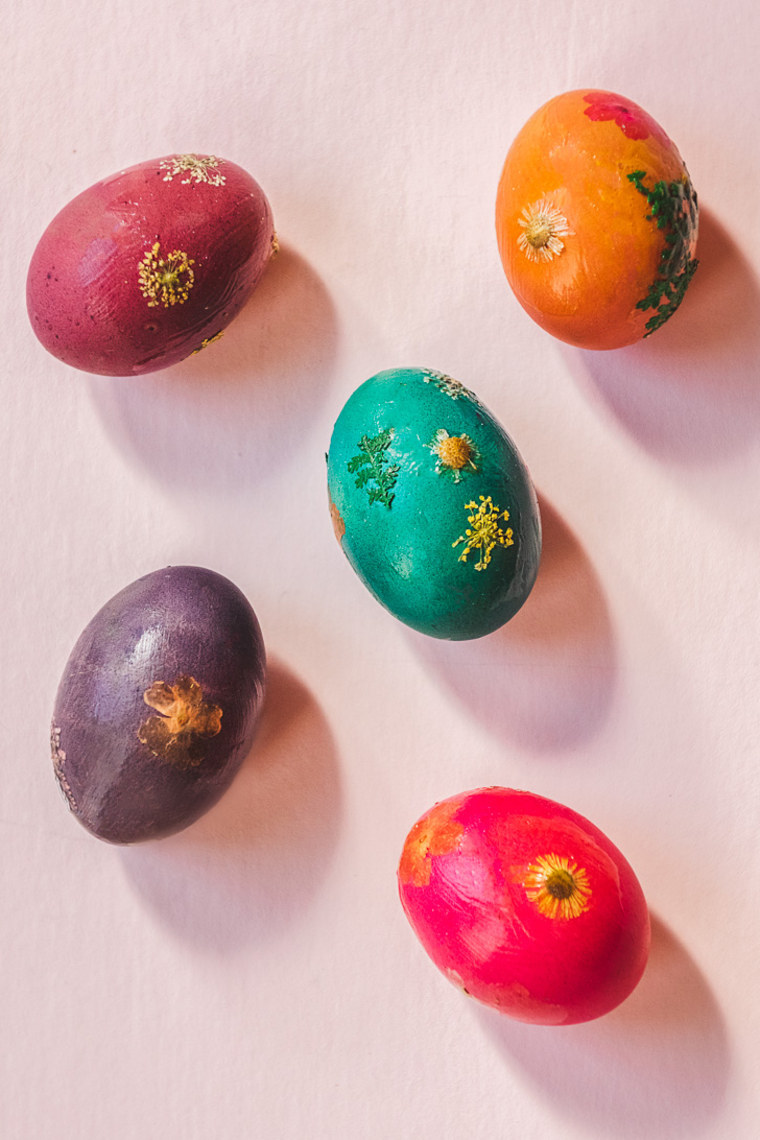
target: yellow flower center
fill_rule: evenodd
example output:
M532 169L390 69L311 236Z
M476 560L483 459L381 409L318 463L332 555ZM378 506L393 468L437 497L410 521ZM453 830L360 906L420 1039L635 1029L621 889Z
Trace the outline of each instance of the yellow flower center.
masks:
M539 215L535 219L526 226L524 233L526 241L535 249L540 249L547 245L553 232L552 227L546 219L544 215Z
M558 868L547 875L545 881L545 889L552 897L562 900L567 899L573 896L577 889L577 884L575 879L569 871L563 868Z
M445 466L457 470L464 468L470 461L472 456L472 447L465 437L449 436L440 440L436 449L440 462Z
M191 266L196 263L184 251L174 250L165 257L160 257L160 243L156 242L150 250L146 252L138 267L138 283L142 294L148 303L148 307L157 307L161 305L167 308L176 304L184 304L187 300L194 283L194 272Z
M587 910L592 893L586 870L567 858L553 854L539 856L529 868L524 880L527 897L535 903L542 914L551 919L574 919Z

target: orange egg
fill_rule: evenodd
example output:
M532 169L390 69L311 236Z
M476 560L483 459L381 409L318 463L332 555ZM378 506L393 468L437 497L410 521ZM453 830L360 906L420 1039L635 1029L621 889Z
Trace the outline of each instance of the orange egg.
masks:
M652 117L632 101L610 92L584 89L558 95L539 109L519 132L508 153L499 184L496 209L497 239L506 276L520 304L541 327L570 344L592 349L609 349L629 345L657 330L677 310L697 266L695 254L698 220L697 197L678 149Z

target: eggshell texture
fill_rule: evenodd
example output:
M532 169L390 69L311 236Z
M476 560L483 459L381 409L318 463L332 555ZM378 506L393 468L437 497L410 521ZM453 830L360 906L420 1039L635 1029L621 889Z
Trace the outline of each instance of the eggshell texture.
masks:
M78 369L108 375L135 375L167 367L203 348L218 337L243 306L262 275L275 246L271 209L261 188L252 177L234 163L208 155L173 155L138 164L100 181L73 199L51 222L34 251L27 279L27 305L32 326L41 343L55 356Z
M335 424L328 457L328 486L335 533L353 568L378 601L401 621L424 634L447 639L471 639L492 632L511 618L525 602L537 576L541 544L540 521L535 493L523 461L504 430L473 393L451 377L431 369L401 368L383 371L362 384L347 401Z
M55 773L72 811L84 826L98 837L121 845L164 836L186 827L213 805L229 785L250 748L264 693L266 668L265 651L260 628L250 604L236 586L213 570L181 565L153 572L127 586L99 611L81 634L65 667L56 698L51 731L51 748Z
M478 1000L522 1021L553 1026L588 1021L609 1012L627 997L639 981L647 961L650 939L649 914L640 884L624 856L597 827L571 809L531 793L501 788L486 788L464 793L438 803L415 824L405 842L398 874L401 901L408 918L427 953L448 978Z
M609 349L629 345L657 330L677 310L697 266L695 257L698 223L697 197L678 149L655 120L633 101L610 92L585 89L559 95L541 107L526 123L509 149L498 187L496 221L498 244L506 276L520 304L541 327L567 343L592 349Z

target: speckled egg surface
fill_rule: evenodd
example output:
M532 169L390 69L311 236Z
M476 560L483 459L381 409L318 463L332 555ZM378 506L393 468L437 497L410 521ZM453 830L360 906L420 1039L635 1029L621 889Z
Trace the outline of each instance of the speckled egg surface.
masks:
M350 563L377 600L402 622L423 633L439 638L460 640L476 638L492 632L513 617L527 599L537 575L541 546L541 527L536 496L525 465L507 433L473 393L447 374L424 368L397 368L378 373L359 387L348 400L335 423L328 456L328 487L334 531Z
M238 165L211 155L179 154L144 162L102 180L71 200L50 223L32 255L27 282L27 306L31 324L39 340L53 355L80 370L107 375L136 375L167 367L200 350L219 337L246 302L258 282L276 246L271 209L259 184Z
M249 602L232 582L209 569L180 565L156 571L128 585L103 606L82 632L69 658L58 689L51 726L51 749L55 775L74 815L93 834L110 842L126 844L167 835L186 827L213 805L230 784L251 746L265 688L266 658L260 627Z

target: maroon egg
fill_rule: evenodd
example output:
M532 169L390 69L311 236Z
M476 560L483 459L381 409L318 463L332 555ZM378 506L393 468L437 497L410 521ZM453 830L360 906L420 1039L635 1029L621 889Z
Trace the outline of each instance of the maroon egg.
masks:
M40 341L53 355L80 370L109 375L135 375L167 367L202 349L221 334L254 290L276 246L271 209L259 184L238 165L211 155L182 154L146 161L98 182L68 203L47 227L32 256L27 281L27 305L32 326Z
M158 570L130 584L104 605L81 634L66 665L57 694L51 728L51 750L55 774L73 813L92 834L114 843L127 844L171 834L191 824L217 801L234 777L251 746L265 690L266 658L260 627L249 602L232 582L210 570L187 565Z

